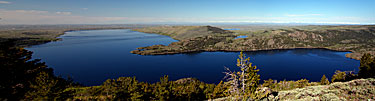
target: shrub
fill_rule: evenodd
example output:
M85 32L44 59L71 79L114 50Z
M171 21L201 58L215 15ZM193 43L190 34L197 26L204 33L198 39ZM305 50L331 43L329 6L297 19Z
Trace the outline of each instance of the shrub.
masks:
M345 71L341 72L343 71L337 70L336 70L334 75L332 76L331 81L332 82L342 82L346 81L346 77L347 75Z

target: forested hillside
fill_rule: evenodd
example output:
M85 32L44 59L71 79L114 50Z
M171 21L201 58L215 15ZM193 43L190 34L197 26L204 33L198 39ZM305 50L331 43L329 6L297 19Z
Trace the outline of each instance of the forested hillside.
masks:
M171 54L206 51L252 51L263 50L282 49L305 48L323 48L340 51L349 51L353 52L346 55L347 57L359 60L361 56L365 53L375 54L375 26L369 25L365 25L361 26L340 26L336 27L328 26L320 26L316 27L312 26L280 29L274 30L238 31L227 31L217 28L209 26L180 26L176 27L172 26L152 27L143 28L134 30L149 33L156 33L170 36L181 41L175 42L167 46L161 45L157 45L146 47L140 47L136 50L132 51L131 53L143 55L152 55ZM247 36L244 38L235 38L238 36ZM180 37L182 36L191 36L189 37Z

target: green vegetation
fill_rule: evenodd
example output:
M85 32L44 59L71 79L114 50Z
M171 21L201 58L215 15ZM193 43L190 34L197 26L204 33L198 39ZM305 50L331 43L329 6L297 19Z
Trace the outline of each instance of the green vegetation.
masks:
M375 56L374 56L370 54L364 54L361 59L360 64L359 70L358 74L353 73L352 71L339 71L338 69L332 77L331 82L342 82L349 81L354 79L363 78L375 78L375 67L374 63L375 59Z
M268 80L264 80L264 84L263 82L262 87L267 87L275 91L292 90L290 89L301 88L308 86L312 86L319 85L321 84L317 82L309 82L309 80L305 79L303 79L295 81L286 81L286 80L278 82L274 80L270 79Z
M0 72L1 76L0 87L0 100L18 100L22 99L29 100L57 100L57 99L61 100L66 99L62 93L63 90L74 85L71 80L66 80L62 78L57 77L53 74L53 70L47 66L39 60L31 60L32 52L26 50L21 48L14 48L14 41L7 41L0 44Z
M137 81L134 77L121 77L115 80L108 80L99 86L91 87L81 87L71 88L64 91L72 93L69 93L73 96L72 100L76 99L85 100L189 100L201 100L213 98L215 97L212 94L216 86L213 84L208 84L201 82L196 79L190 78L181 79L176 81L169 81L168 76L163 76L165 77L161 77L159 82L151 84ZM219 98L220 96L215 95Z
M339 70L336 70L335 74L332 76L331 82L342 82L347 81L347 77L346 79L347 75L347 72L343 72Z
M370 54L366 53L368 54L365 54L362 56L359 69L360 69L359 73L358 73L360 77L367 78L371 77L375 78L375 57Z

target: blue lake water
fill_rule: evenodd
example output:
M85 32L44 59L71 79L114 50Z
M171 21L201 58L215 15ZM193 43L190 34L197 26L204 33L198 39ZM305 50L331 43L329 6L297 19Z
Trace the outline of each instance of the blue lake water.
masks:
M227 29L223 29L226 30L241 30L238 28L225 28Z
M247 38L249 36L244 36L240 35L242 36L238 36L234 39L244 38Z
M33 57L41 59L49 66L54 68L55 74L65 77L71 77L76 81L85 85L98 85L107 79L112 78L117 78L123 76L136 76L139 81L156 82L164 75L169 75L171 80L176 80L180 78L193 77L208 83L217 83L224 78L224 66L235 69L236 60L240 52L209 52L169 55L147 56L132 54L130 52L138 47L151 46L149 45L162 44L167 45L172 42L177 42L169 37L156 34L150 34L133 31L126 29L118 30L92 30L67 32L61 36L62 41L51 42L46 44L38 45L26 48L34 52ZM349 71L358 71L359 61L344 57L347 52L339 52L322 49L294 49L292 50L277 50L267 51L245 52L245 54L251 58L251 62L260 69L259 74L261 75L261 79L294 80L305 78L311 81L319 81L323 74L330 78L336 70Z

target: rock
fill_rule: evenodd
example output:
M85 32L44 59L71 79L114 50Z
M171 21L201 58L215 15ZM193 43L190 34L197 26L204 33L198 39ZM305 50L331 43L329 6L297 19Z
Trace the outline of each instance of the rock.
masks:
M270 46L275 44L273 43L275 43L273 39L269 39L271 40L268 40L267 45Z
M299 88L291 90L283 91L278 92L277 95L268 96L267 99L272 101L277 100L299 100L303 101L320 100L329 101L333 100L337 101L354 100L375 100L375 80L374 78L370 78L368 79L358 79L346 82L336 82L332 84L328 85L310 86L303 88Z

